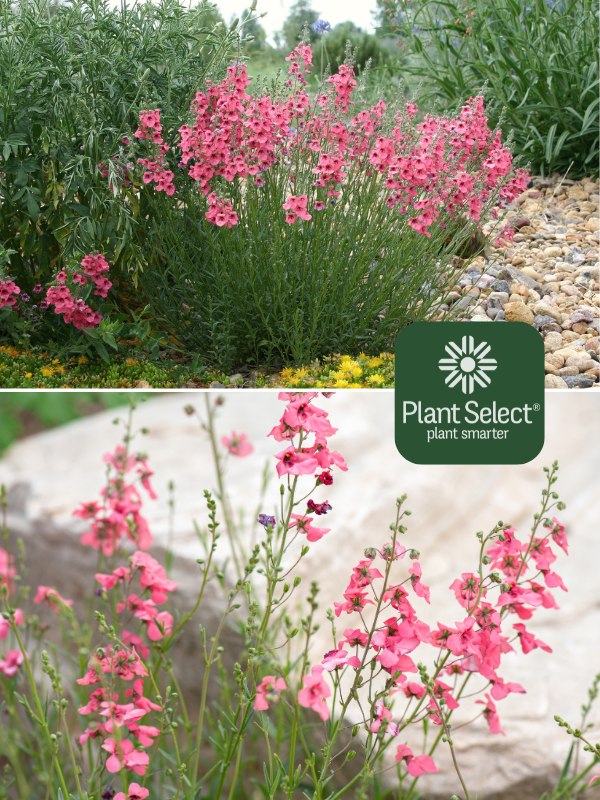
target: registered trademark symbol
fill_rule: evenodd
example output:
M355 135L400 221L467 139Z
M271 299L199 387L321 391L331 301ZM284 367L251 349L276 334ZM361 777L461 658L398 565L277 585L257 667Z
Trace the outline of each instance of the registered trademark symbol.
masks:
M533 410L535 411L539 411L541 406L540 405L539 403L535 403L533 406Z

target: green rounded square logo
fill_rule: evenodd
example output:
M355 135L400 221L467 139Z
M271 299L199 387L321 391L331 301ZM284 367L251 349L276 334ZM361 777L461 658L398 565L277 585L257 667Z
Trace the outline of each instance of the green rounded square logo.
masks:
M412 462L422 464L517 464L529 462L540 452L544 441L544 395L543 340L535 329L523 323L486 324L473 322L441 322L437 323L416 323L402 330L397 337L395 352L395 441L400 454Z

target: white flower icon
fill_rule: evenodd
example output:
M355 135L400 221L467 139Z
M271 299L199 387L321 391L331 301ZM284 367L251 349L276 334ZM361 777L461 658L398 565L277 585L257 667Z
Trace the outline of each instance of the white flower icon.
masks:
M497 369L497 362L495 358L488 357L492 347L485 341L475 345L475 340L473 336L462 336L460 347L456 342L450 342L444 347L449 357L440 358L438 365L440 370L448 373L445 378L445 383L449 388L453 388L460 384L463 394L472 394L476 385L486 389L492 381L488 374Z

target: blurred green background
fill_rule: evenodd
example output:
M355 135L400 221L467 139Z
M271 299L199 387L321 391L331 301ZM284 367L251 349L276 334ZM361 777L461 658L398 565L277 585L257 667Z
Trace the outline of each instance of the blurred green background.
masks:
M60 392L20 392L0 393L0 455L4 452L16 439L58 426L79 418L109 409L127 405L131 399L140 400L149 393L103 392Z

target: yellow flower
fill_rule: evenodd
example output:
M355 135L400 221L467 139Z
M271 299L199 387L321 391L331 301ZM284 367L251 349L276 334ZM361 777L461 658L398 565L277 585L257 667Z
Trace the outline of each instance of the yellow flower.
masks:
M12 346L1 346L0 351L14 358L18 357L20 355L20 351L16 348Z
M88 358L87 357L82 355L77 359L79 364L84 364L88 362Z
M50 366L44 366L46 367L42 367L40 371L43 377L51 377L54 373L54 368Z
M309 370L305 368L300 368L295 371L294 376L295 380L298 381L302 380L308 377L309 375Z
M370 375L367 379L370 384L377 385L383 385L385 382L385 377L378 373Z
M356 365L350 371L352 376L356 378L361 377L363 373L363 371L360 366Z
M348 388L349 384L347 380L343 379L338 379L335 384L335 388Z
M33 374L31 372L27 372L26 374L25 372L25 378L27 378L29 379L33 377Z
M55 365L60 363L59 359L53 359L52 362L52 364L56 364Z
M294 374L294 370L291 368L286 368L282 370L281 375L282 381L287 382L291 380Z
M125 362L126 366L131 367L135 366L137 363L136 359L132 358L127 358Z
M371 368L376 368L380 366L384 363L383 358L379 357L374 357L368 360L368 367Z

